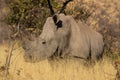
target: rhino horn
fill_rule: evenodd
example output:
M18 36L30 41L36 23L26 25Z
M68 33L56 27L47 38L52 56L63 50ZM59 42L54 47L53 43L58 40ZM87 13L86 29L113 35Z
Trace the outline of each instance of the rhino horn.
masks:
M59 14L63 12L69 2L74 1L72 0L66 0L63 4L63 5L60 11L59 10Z

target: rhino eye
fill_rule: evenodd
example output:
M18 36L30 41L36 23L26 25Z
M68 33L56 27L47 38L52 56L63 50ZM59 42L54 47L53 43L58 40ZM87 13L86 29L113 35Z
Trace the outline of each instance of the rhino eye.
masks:
M45 40L43 43L42 41L42 44L46 44Z

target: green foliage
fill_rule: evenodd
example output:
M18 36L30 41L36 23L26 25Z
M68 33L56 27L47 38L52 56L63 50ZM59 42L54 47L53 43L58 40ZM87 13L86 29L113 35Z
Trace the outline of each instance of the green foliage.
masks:
M14 29L13 31L17 32L18 26L19 24L19 30L21 30L23 32L31 32L40 33L42 29L44 23L46 19L50 14L47 3L47 0L11 0L8 5L9 5L9 6L11 10L11 12L5 20L8 24L16 26L12 28ZM53 6L56 7L57 7L57 3L55 2L51 4L55 5ZM37 31L39 32L36 32Z
M120 59L120 55L113 53L114 52L104 50L104 56L110 58L108 59L115 60Z

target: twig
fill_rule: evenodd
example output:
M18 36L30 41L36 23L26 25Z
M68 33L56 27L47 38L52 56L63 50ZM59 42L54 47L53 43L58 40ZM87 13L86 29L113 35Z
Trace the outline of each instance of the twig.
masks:
M9 73L9 69L11 60L12 54L14 47L14 42L11 42L10 44L10 48L9 53L6 59L5 68L6 68L5 71L5 80L7 80L7 77Z

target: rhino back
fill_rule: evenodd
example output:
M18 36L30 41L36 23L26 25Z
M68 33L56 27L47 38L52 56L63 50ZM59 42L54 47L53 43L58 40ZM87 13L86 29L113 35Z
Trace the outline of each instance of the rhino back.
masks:
M81 34L82 34L88 38L86 38L88 42L88 43L90 46L91 55L92 59L97 58L97 56L102 55L104 43L103 44L103 39L102 35L91 28L85 24L80 21L78 23L81 30Z
M70 52L72 56L76 56L86 58L89 56L89 46L88 41L89 43L89 38L85 36L86 35L82 33L80 28L78 24L74 19L73 17L69 16L68 16L70 21L71 27L70 25L71 29L70 40L70 49L71 51Z

